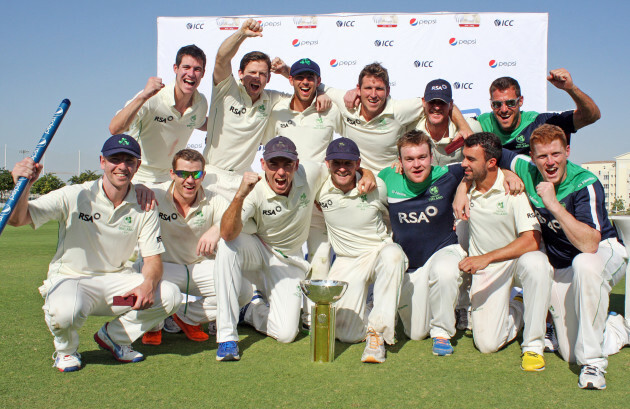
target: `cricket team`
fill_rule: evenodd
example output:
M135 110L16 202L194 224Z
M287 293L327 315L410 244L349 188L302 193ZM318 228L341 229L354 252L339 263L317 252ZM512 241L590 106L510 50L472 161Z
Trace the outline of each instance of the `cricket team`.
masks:
M113 117L100 159L103 177L96 181L62 188L29 202L24 194L10 219L10 224L38 227L50 220L59 221L59 242L41 291L46 322L55 340L54 367L65 373L82 369L78 332L89 315L115 316L93 336L98 345L122 362L139 362L145 357L130 345L139 338L147 345L161 344L162 328L201 342L216 333L218 361L240 360L238 324L246 324L284 344L293 341L301 329L308 331L311 319L299 285L306 278L348 281L347 293L337 303L336 338L345 343L365 342L362 362L381 363L386 360L386 345L396 344L396 321L411 340L432 339L434 356L448 356L455 353L451 339L456 333L456 308L462 307L478 351L491 354L522 334L521 368L526 371L545 370L544 351L558 351L563 360L580 365L579 388L604 389L609 344L627 345L629 329L618 319L613 331L607 323L610 289L623 277L628 258L605 211L603 186L593 174L568 161L571 134L600 118L598 106L574 84L566 69L551 70L547 80L575 100L576 109L559 113L523 112L519 83L511 77L498 78L490 87L491 111L475 119L464 118L454 104L450 82L439 78L427 83L423 98L392 100L387 70L377 62L362 69L356 88L346 92L323 84L318 64L306 57L289 66L258 51L245 54L234 79L231 61L246 38L262 36L261 24L250 18L217 49L210 104L197 90L205 73L206 54L194 44L180 48L174 64L175 82L165 85L156 76ZM43 168L28 158L15 165L12 177L29 177L29 189ZM294 91L293 95L265 89L272 73L287 77ZM194 128L207 132L204 154L185 148ZM260 175L250 169L259 145L264 145ZM462 137L463 147L451 152L445 147ZM301 248L307 243L307 259Z

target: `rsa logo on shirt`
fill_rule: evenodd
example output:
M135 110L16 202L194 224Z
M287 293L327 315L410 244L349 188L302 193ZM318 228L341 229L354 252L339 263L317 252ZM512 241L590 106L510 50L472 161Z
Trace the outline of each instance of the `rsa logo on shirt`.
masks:
M87 222L94 223L94 220L99 220L101 217L100 213L94 213L94 215L91 215L88 213L79 212L78 219Z
M172 213L171 215L164 214L166 213L159 212L159 216L161 220L168 221L168 222L177 220L178 216L176 213Z
M262 210L262 214L266 216L270 216L274 215L279 214L282 210L281 206L278 205L274 207L276 208L270 209L264 209Z
M320 201L318 202L322 210L323 209L328 209L332 208L333 204L333 200L329 199L325 201Z
M288 121L280 123L280 128L288 128L290 126L296 126L296 123L292 120L288 120Z
M240 109L234 106L230 106L229 111L238 116L244 115L247 111L248 110L244 107L241 107Z

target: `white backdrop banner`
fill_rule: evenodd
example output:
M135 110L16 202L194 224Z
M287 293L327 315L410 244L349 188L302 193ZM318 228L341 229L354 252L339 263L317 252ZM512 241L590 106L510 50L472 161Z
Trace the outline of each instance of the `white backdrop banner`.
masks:
M523 109L544 112L547 108L547 45L548 13L418 13L414 14L334 14L311 16L170 17L158 17L157 74L166 84L174 80L173 65L178 48L194 43L205 51L207 58L206 74L199 88L210 101L212 74L216 52L220 44L249 17L259 20L263 27L263 37L245 39L232 63L234 74L237 79L239 61L246 52L257 50L265 52L272 58L279 56L289 65L306 56L320 65L323 83L337 88L348 89L356 86L359 72L364 65L377 61L382 63L389 71L392 98L422 97L427 82L439 78L447 79L454 87L454 101L465 115L490 111L488 87L493 80L502 76L509 76L519 80L524 98ZM279 76L273 76L267 88L293 93L288 80ZM188 146L203 151L205 133L194 131Z

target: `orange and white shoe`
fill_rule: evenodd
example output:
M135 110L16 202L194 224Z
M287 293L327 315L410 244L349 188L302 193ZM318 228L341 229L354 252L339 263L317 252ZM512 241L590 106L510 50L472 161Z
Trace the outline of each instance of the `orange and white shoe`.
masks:
M370 327L368 330L365 342L366 342L366 346L362 355L362 362L367 363L381 363L385 362L386 358L386 351L384 345L384 341L382 335L378 333Z

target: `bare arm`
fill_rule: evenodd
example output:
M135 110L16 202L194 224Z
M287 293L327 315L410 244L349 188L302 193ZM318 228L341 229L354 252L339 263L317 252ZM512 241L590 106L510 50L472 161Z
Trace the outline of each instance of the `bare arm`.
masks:
M128 104L112 118L109 126L109 130L112 135L123 133L128 130L141 107L152 97L160 91L164 86L160 77L150 77L143 91L139 94Z
M222 217L220 229L221 237L226 241L230 241L235 239L241 233L243 226L241 215L244 201L247 196L252 191L254 187L261 179L259 175L253 172L245 172L241 184L232 201Z
M238 30L224 41L218 49L214 67L213 78L214 84L217 85L228 77L232 73L231 61L236 54L240 46L246 38L251 37L262 36L262 28L259 22L251 18L246 20Z
M271 65L271 72L275 74L281 75L288 79L290 75L290 68L283 60L278 57L276 57L272 60Z
M567 92L575 102L576 106L576 110L574 111L573 120L576 130L593 123L600 119L601 115L599 108L591 98L583 92L575 85L569 72L565 68L550 70L550 75L547 77L548 81L556 87Z
M571 243L580 251L586 253L596 253L601 239L601 233L597 230L578 220L561 205L556 197L554 186L551 182L541 182L536 186L536 190L546 208L551 212L554 217L560 224L563 231Z
M197 255L202 255L208 257L214 254L217 247L217 244L220 238L220 231L219 222L208 229L200 238L197 245Z
M15 184L16 184L21 176L30 179L25 190L15 206L13 211L7 223L16 227L30 224L32 221L28 208L29 207L28 198L31 187L38 178L43 168L43 166L39 164L35 164L33 160L29 157L17 163L11 173Z
M142 273L144 280L141 284L123 295L125 297L132 295L136 295L137 299L135 305L131 308L134 310L141 310L149 308L154 304L155 292L163 275L163 268L161 256L158 254L151 256L143 256L143 262Z
M521 233L518 238L513 241L506 246L500 248L479 256L465 257L459 264L460 270L473 274L487 267L490 263L515 259L528 252L538 250L541 238L541 233L536 230L529 230Z

